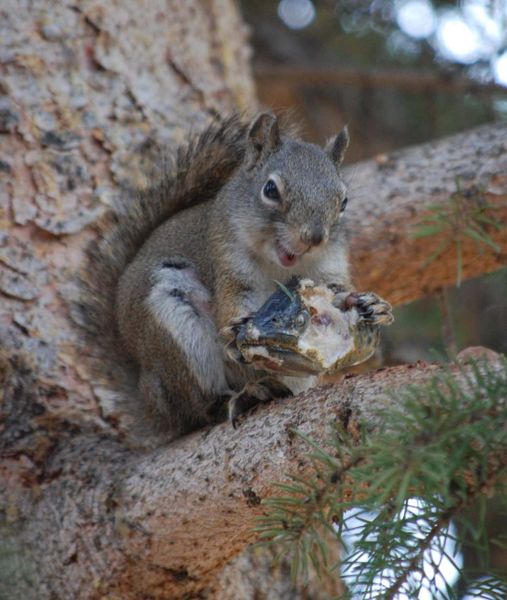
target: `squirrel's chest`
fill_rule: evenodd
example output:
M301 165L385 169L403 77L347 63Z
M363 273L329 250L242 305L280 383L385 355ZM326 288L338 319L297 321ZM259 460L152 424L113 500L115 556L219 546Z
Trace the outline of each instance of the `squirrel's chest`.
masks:
M266 278L257 274L256 276L251 278L246 282L248 286L248 292L246 302L248 305L249 310L254 311L261 307L262 305L267 299L276 289L276 282L272 279Z
M265 265L251 264L247 267L243 262L242 276L242 280L245 287L248 291L244 293L243 303L247 306L249 311L255 311L261 307L264 303L278 288L277 282L285 283L294 275L298 275L303 277L308 276L304 273L291 272L281 268L277 268L276 265Z

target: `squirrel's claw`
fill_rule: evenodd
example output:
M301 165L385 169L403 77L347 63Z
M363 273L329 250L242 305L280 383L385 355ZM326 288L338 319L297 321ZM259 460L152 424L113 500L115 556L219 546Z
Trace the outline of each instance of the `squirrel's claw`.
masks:
M237 329L232 326L227 326L220 329L220 336L226 340L229 340L234 341L235 338L237 334Z
M228 359L235 363L242 364L246 364L247 361L245 359L236 345L233 338L225 347L225 353Z
M355 308L358 312L362 321L372 325L389 325L394 321L391 305L376 294L372 292L337 292L332 304L341 310L348 310Z
M234 320L226 326L220 329L220 335L226 340L234 340L236 337L241 327L247 322L250 317L246 315L245 317L241 317Z

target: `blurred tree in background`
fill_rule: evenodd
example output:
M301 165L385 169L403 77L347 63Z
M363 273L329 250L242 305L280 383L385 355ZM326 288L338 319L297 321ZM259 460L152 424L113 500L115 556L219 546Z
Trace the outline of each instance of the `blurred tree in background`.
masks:
M459 131L507 115L507 92L500 84L507 84L507 3L470 0L454 5L424 0L337 2L333 0L243 0L243 14L252 27L255 67L260 98L265 104L282 109L295 108L310 136L320 140L329 130L329 122L349 122L354 141L348 160L353 162L377 153Z

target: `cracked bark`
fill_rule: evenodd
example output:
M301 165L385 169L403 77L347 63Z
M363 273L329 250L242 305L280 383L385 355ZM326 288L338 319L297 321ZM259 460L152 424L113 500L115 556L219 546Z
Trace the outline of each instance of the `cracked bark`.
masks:
M423 365L393 369L321 388L296 399L259 409L237 432L225 425L201 432L150 454L138 454L127 445L109 394L92 381L82 365L80 342L69 324L67 299L87 241L95 234L93 227L122 185L143 185L163 144L181 142L189 128L202 127L210 115L254 105L244 29L230 0L176 2L127 0L120 3L91 1L53 3L38 0L22 11L17 0L6 0L0 10L0 38L6 42L0 53L0 344L0 596L11 598L166 598L207 596L252 597L267 585L266 597L317 597L317 591L292 590L282 572L254 586L249 570L264 568L266 557L245 556L218 576L219 571L251 541L250 520L260 509L258 500L270 494L271 483L292 467L302 468L300 450L287 431L294 426L322 437L327 425L346 407L366 412L386 388L425 376L438 367ZM454 175L459 175L464 191L480 190L487 201L499 207L497 218L505 217L507 190L506 125L495 125L367 162L350 169L352 256L360 288L371 288L398 304L453 280L455 257L450 251L423 271L420 267L432 244L411 239L411 227L432 203L444 203L455 190ZM465 276L475 275L505 263L506 240L497 237L502 252L476 257L472 246L464 248Z

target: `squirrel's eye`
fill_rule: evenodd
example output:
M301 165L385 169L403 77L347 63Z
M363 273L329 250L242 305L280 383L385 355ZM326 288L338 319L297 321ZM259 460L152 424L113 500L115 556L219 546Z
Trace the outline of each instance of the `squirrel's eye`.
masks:
M263 193L265 197L271 200L276 201L280 200L280 194L277 186L273 179L268 179L263 189Z
M348 202L348 198L346 196L341 203L340 212L344 212L344 211L346 207Z

